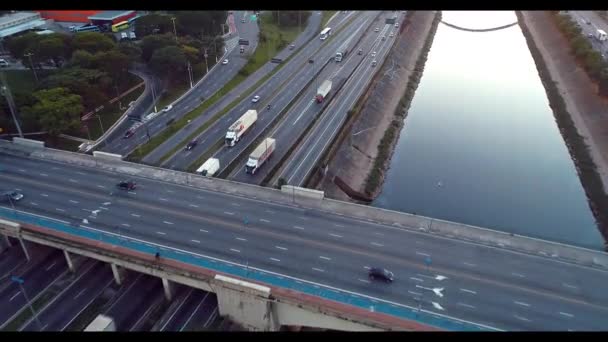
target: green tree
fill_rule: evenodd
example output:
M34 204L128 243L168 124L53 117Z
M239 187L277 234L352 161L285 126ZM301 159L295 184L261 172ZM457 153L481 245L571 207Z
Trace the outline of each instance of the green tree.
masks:
M56 66L60 64L66 57L66 48L65 41L60 37L54 36L56 37L45 37L38 42L37 54L41 60L52 60Z
M116 44L109 38L105 35L101 33L97 32L82 32L76 34L73 39L72 43L74 50L84 50L93 54L99 52L110 50L114 48Z
M129 58L130 62L136 62L140 59L142 52L141 48L137 45L131 42L122 42L118 44L118 51L119 51L124 54Z
M178 76L177 74L181 73L185 70L187 59L182 49L176 46L168 46L155 51L150 61L150 68L161 78L173 80Z
M94 55L84 50L77 50L73 53L69 64L73 67L86 68L94 68L95 66L96 60Z
M163 15L157 14L149 14L138 19L135 28L135 35L141 39L149 35L156 34L163 34L173 32L173 26L170 16Z
M188 61L192 64L195 64L199 62L201 58L199 50L193 47L189 46L182 46L181 48Z
M193 37L200 37L201 35L210 36L214 36L221 35L222 28L220 24L225 23L227 16L227 11L174 11L172 15L175 15L178 34L189 35Z
M53 88L51 89L38 91L33 94L37 101L34 105L24 108L23 112L25 117L29 120L35 120L39 123L40 128L47 131L49 135L54 136L76 129L80 126L80 116L84 109L81 96L70 93L66 88Z
M174 46L177 45L173 36L168 34L162 35L153 35L143 38L141 45L142 54L142 58L146 63L149 62L152 56L156 50L170 46Z
M130 63L129 57L121 52L117 50L111 50L104 52L100 52L95 55L95 59L97 67L102 71L106 72L109 76L119 82L122 82L125 78L127 74Z
M41 36L33 32L31 32L18 36L9 38L6 43L6 47L12 56L17 59L22 60L24 59L24 55L28 49L31 50L37 45L41 38Z

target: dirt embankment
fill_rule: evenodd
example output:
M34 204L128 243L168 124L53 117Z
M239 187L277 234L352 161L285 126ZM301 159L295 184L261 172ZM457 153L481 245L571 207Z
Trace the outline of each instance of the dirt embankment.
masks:
M379 192L387 169L405 117L409 108L410 101L417 84L421 70L413 71L431 32L437 11L417 11L412 13L380 70L363 96L359 112L355 113L355 118L347 137L343 139L340 146L328 166L325 176L318 184L317 188L324 190L327 197L348 201L371 201ZM378 168L374 163L380 151L384 166ZM368 185L368 179L373 171L373 186ZM384 146L379 150L382 141ZM386 135L387 130L392 132ZM416 77L411 77L413 73Z
M598 87L589 77L571 53L569 44L552 19L550 13L537 11L521 11L516 14L538 68L540 77L544 85L559 128L572 156L591 207L604 238L608 241L608 197L605 192L608 185L608 100L598 95Z

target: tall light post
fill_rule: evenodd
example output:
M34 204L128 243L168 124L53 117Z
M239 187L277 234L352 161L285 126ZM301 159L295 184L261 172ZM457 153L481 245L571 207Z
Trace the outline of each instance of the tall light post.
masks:
M102 136L105 133L102 123L101 119L100 114L98 114L96 115L99 121L100 127L102 131Z
M24 57L28 57L32 68L32 70L33 71L37 84L39 80L38 79L37 74L34 67L32 59L33 53L29 52L31 53L24 54Z
M24 137L18 120L16 114L15 107L10 89L7 84L4 76L4 72L0 72L0 80L2 84L2 87L0 88L0 92L2 95L6 97L12 117L20 137L22 138Z
M173 23L174 30L174 34L176 43L178 42L176 31L176 27L175 22L176 18L174 17L171 18L171 19Z
M120 98L120 96L117 85L115 83L116 97L118 98L119 106L119 110L122 110L122 106Z
M155 88L155 82L156 81L152 80L151 85L151 89L153 98L154 108L155 114L157 111L156 101Z
M34 317L37 323L40 330L41 331L43 330L42 325L28 297L23 286L24 280L21 278L17 276L11 276L11 281L16 283L19 285L20 289L23 294Z
M205 47L204 51L204 55L206 67L206 73L210 72L209 71L207 60L208 54L207 55L207 50Z
M188 77L189 75L190 88L193 88L192 71L191 65L189 61L187 63Z

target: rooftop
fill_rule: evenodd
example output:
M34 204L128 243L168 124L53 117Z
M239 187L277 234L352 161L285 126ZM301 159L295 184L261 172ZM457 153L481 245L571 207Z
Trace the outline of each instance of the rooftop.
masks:
M134 11L131 10L125 10L121 11L104 11L88 17L89 20L112 20L117 18L121 16L127 15Z
M6 24L9 24L15 21L29 17L39 17L39 13L29 12L16 12L18 13L13 13L2 16L0 16L0 27Z

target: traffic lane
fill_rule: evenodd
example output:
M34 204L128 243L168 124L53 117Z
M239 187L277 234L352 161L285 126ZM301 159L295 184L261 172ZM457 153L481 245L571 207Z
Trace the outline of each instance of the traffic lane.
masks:
M41 331L45 330L50 331L57 331L49 325L58 319L61 319L61 315L69 311L71 300L75 293L72 292L75 288L78 292L81 288L83 279L89 278L95 275L94 270L101 271L100 265L103 264L87 258L79 267L79 273L76 279L69 284L64 290L56 296L44 307L37 311L37 318L41 325L39 325L37 321L33 317L21 327L20 326L19 331ZM66 310L63 312L58 312L58 310Z
M198 289L191 289L191 293L185 299L183 303L176 311L170 319L161 327L160 331L170 331L174 332L178 331L182 331L182 328L188 324L196 312L199 307L207 296L209 296L209 293Z
M145 315L150 308L163 293L161 279L147 275L143 275L136 280L122 298L118 300L106 314L114 319L116 325L117 331L129 331Z
M169 329L176 324L179 324L180 320L185 319L183 316L189 314L184 311L190 310L190 311L194 310L194 305L188 306L187 303L191 302L191 299L194 294L195 290L194 288L184 288L185 293L175 296L174 302L179 303L177 307L173 308L172 312L169 311L165 312L164 316L170 315L167 317L162 317L160 322L159 331L165 331Z
M42 291L46 288L62 274L67 271L67 266L62 252L56 250L49 258L44 260L39 266L29 270L24 274L18 276L24 280L23 287L29 300L32 300ZM0 302L3 302L0 306L0 325L5 324L11 317L25 306L27 302L21 290L21 287L14 283L0 292Z
M274 104L270 111L261 109L259 115L258 123L250 130L256 130L260 131L264 128L259 123L266 121L270 123L271 119L266 119L269 115L260 115L265 113L270 115L272 119L279 114L278 108L282 108L287 105L300 90L303 85L311 79L316 69L303 67L294 75L289 78L298 80L297 81L288 83L285 89L278 93L277 90L285 81L284 80L278 84L266 82L255 94L265 98L271 95L271 99L259 101L263 104L270 102ZM223 130L217 128L212 131L211 136L207 135L207 140L196 150L206 151L218 141L233 121L246 110L252 107L246 98L241 104L231 111L230 116L223 120L217 122L223 126ZM173 161L170 165L171 168L185 169L197 159L203 152L199 153L188 153L185 157L176 156L177 162ZM215 157L223 160L222 153L237 155L249 145L244 141L240 145L238 152L221 149ZM328 48L324 52L318 59L325 60L330 58L334 52ZM345 31L349 36L359 32L356 27L350 26L351 31ZM254 139L246 136L256 136L249 131L243 139ZM336 39L331 44L336 45L341 42ZM253 106L257 108L264 107L259 105ZM368 22L366 18L364 22ZM273 101L278 98L276 102Z
M12 247L8 248L2 253L0 255L0 279L4 280L6 278L7 280L14 271L19 267L25 264L27 260L20 245L18 243L13 243ZM1 243L5 243L3 240ZM2 281L1 285L5 281Z
M178 331L197 331L202 328L204 329L207 328L212 321L218 314L218 303L216 295L213 293L205 293L204 297L198 302L196 307L194 311L179 329Z
M460 257L461 258L463 257L461 256L455 255L454 258ZM472 260L474 260L477 258L475 257L471 257ZM445 246L443 246L438 246L438 248L441 248ZM422 254L419 258L423 258ZM448 249L448 251L452 250L453 249ZM285 219L289 220L289 217ZM523 261L521 264L525 264ZM520 273L516 273L517 274L520 275ZM321 224L322 224L322 222L318 223ZM339 228L341 227L337 227L335 228ZM425 252L421 252L419 253L423 253ZM428 251L428 248L427 250L424 251ZM447 258L450 259L452 258ZM514 273L516 272L512 272ZM529 261L528 262L529 264Z
M290 74L297 70L291 66L305 63L305 59L303 58L302 54L298 54L297 56L278 72L274 75L262 85L258 89L255 94L265 97L272 93L277 86L278 81L286 78ZM235 107L231 112L232 115L239 115L251 106L250 99L243 99L240 104ZM316 52L314 49L321 46L320 42L313 41L313 46L312 46L306 50L312 50ZM340 34L345 34L355 29L353 24ZM226 121L223 125L222 129L224 132L232 122ZM336 39L331 46L336 45ZM217 123L211 126L216 126L219 124ZM215 128L211 127L207 131ZM214 137L213 139L218 140Z

